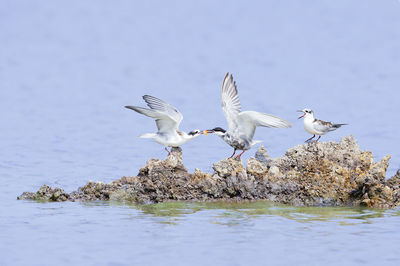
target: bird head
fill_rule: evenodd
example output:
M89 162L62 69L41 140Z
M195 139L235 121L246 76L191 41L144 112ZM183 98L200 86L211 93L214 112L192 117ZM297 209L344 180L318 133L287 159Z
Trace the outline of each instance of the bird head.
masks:
M302 116L298 117L298 119L308 116L312 115L313 117L313 111L311 109L307 108L306 108L302 110L298 110L298 112L302 112L303 114Z
M189 136L193 138L198 136L204 133L203 131L196 129L191 131L188 133Z
M226 130L225 130L220 127L216 127L214 128L209 130L205 130L204 133L206 136L209 133L215 133L216 135L221 136L225 134Z

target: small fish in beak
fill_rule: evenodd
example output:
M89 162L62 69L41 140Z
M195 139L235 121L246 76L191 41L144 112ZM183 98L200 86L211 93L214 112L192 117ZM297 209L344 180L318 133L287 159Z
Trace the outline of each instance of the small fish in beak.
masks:
M204 135L208 135L210 133L214 133L214 131L212 130L204 130L203 133Z

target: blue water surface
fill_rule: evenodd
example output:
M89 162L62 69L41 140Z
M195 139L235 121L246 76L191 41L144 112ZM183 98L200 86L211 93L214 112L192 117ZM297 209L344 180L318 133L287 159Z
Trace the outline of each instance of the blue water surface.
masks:
M243 204L212 204L172 203L142 206L113 203L44 203L15 200L24 191L35 191L43 184L61 187L69 192L91 180L111 181L122 176L134 176L149 158L165 158L166 152L156 143L136 137L141 134L155 131L154 121L124 108L125 105L144 105L141 96L145 94L155 95L178 107L185 117L180 129L187 131L227 125L221 109L220 86L227 71L231 72L237 82L243 110L256 110L281 116L294 124L292 129L257 129L255 139L260 139L272 157L282 156L288 148L302 143L310 136L304 130L295 110L310 107L319 119L350 124L322 137L321 141L337 141L352 133L363 150L372 150L376 161L392 154L387 176L392 176L400 167L398 108L400 81L400 2L396 0L378 0L189 1L21 0L0 0L0 151L0 265L251 265L399 265L399 211L350 208L297 208L262 202ZM214 136L202 136L183 146L185 165L191 170L212 171L212 163L230 155L233 149ZM255 149L243 154L244 161L254 154Z

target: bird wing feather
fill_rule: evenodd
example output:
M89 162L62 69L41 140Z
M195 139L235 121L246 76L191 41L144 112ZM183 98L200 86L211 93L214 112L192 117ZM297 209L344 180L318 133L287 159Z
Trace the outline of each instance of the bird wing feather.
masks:
M338 128L334 128L332 123L330 122L323 121L318 119L315 119L313 123L314 129L319 132L324 133L335 130Z
M135 111L139 113L155 119L158 130L158 133L165 134L176 134L176 132L178 128L179 123L178 123L168 115L164 112L158 111L159 110L150 109L134 106L124 106L127 108Z
M168 116L177 123L177 129L183 118L182 114L179 112L177 108L156 97L148 95L144 95L143 98L149 107L154 110L161 112Z
M258 112L254 111L243 111L238 116L238 128L237 133L240 135L245 135L248 139L252 140L255 132L255 128L258 126L273 128L288 128L292 125L287 121L279 117L272 115Z
M228 123L229 131L232 131L238 126L237 119L238 116L241 111L241 106L235 81L233 80L233 76L227 73L224 79L222 86L222 108Z

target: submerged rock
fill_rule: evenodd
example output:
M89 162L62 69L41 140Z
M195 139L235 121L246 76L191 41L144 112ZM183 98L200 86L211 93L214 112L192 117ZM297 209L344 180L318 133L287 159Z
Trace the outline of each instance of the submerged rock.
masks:
M400 171L393 177L386 181L385 176L388 167L390 156L384 157L380 162L374 163L372 153L368 151L361 151L359 147L351 135L342 139L341 143L311 143L299 145L289 150L281 158L271 159L268 155L264 147L260 147L256 153L255 158L250 158L247 162L247 168L243 166L242 162L234 159L225 159L213 164L214 173L205 173L198 169L190 174L182 163L182 151L175 148L165 160L153 159L149 160L146 165L139 170L139 174L134 177L124 177L107 184L100 182L89 182L83 187L68 194L59 188L53 189L45 185L36 193L25 192L17 199L26 199L56 201L80 201L107 200L126 201L142 203L151 203L178 200L191 201L206 201L223 200L236 201L265 199L283 203L308 206L363 206L385 208L390 208L400 204Z

